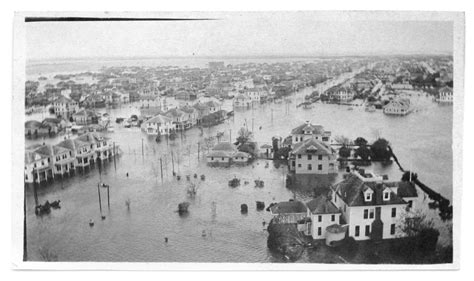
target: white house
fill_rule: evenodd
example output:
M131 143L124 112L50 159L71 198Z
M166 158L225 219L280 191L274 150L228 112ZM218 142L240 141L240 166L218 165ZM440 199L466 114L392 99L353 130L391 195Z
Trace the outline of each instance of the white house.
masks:
M296 174L328 174L337 173L336 155L329 146L321 141L314 138L310 138L294 145L289 157L290 165L290 171L292 171Z
M25 169L24 174L26 183L32 183L34 182L39 183L54 178L53 167L53 152L51 146L47 145L36 145L25 149Z
M395 99L391 100L388 104L384 106L383 110L384 114L391 115L398 115L403 116L409 114L411 111L410 99Z
M295 128L291 131L292 143L294 144L313 138L322 142L328 145L331 143L331 132L324 130L323 126L319 125L314 125L307 121L305 123Z
M373 239L375 240L395 238L404 234L399 231L398 225L400 221L401 214L407 211L408 203L402 196L406 194L397 193L398 190L393 188L396 184L385 182L382 177L377 177L372 174L360 170L347 175L345 179L332 187L333 192L332 201L337 208L341 211L343 219L347 225L348 229L347 235L352 237L357 240L366 240ZM402 187L411 189L406 195L413 196L416 192L413 185Z
M67 119L70 117L79 110L79 104L75 101L71 99L67 98L63 96L61 96L54 101L53 102L53 106L54 112L58 117L62 117Z
M53 146L53 162L54 170L53 168L54 173L60 175L69 174L75 170L76 157L75 156L74 142L70 139L67 139Z
M438 102L445 103L452 103L453 101L453 89L449 87L446 86L439 90L439 96L437 100Z
M238 107L243 108L249 107L252 105L252 101L247 95L243 94L239 94L234 98L233 103L234 101L234 107Z
M144 126L145 132L149 135L159 135L157 134L166 135L170 135L168 134L176 128L173 124L173 120L170 118L166 116L160 114L144 122Z
M329 226L340 223L340 217L341 213L331 200L331 199L322 195L306 203L310 213L311 223L311 229L310 233L313 239L326 239L326 230Z
M239 163L247 163L251 156L247 153L238 151L236 147L232 144L228 142L220 142L212 148L212 149L206 156L207 162L210 164L231 164L232 162Z
M341 102L348 102L353 100L354 96L354 92L351 90L347 88L343 87L338 87L340 88L337 88L331 92L331 97Z

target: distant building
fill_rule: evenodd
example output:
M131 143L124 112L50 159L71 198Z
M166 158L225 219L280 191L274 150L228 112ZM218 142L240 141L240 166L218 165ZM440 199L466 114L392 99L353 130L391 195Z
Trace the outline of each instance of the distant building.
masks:
M166 116L162 115L158 115L144 122L144 128L145 132L149 135L170 135L168 134L174 130L175 130L172 119Z
M234 107L241 108L246 108L251 106L252 105L252 101L251 98L244 94L238 94L238 95L234 97L233 104L234 102Z
M331 98L332 98L340 102L348 102L353 100L354 98L354 92L351 90L347 88L343 87L339 87L331 91L331 95L330 93Z
M73 121L78 125L82 125L97 124L98 122L98 117L95 111L84 109L81 110L77 112L72 115Z
M329 145L331 141L331 132L324 130L323 126L319 125L314 125L307 121L305 123L298 126L291 131L291 135L292 143L294 144L313 138L317 140L321 141L326 144Z
M212 150L206 155L207 163L212 164L230 164L234 162L237 163L246 163L249 161L250 157L249 153L238 151L235 145L228 142L220 142L212 148Z
M79 104L75 101L71 99L67 98L63 96L60 96L60 97L53 101L53 106L54 112L56 116L68 119L75 113L79 110Z
M395 100L391 100L388 104L384 106L383 110L384 114L391 115L399 115L401 116L409 114L411 111L411 107L410 100L408 99L393 99Z
M447 86L442 88L439 91L439 95L437 101L443 103L453 103L453 89L450 87Z
M336 155L329 146L321 141L314 138L310 138L294 145L289 157L290 165L289 169L297 174L328 174L337 173Z
M25 149L25 171L24 169L25 181L27 183L39 183L54 178L53 167L53 151L50 145L36 145Z

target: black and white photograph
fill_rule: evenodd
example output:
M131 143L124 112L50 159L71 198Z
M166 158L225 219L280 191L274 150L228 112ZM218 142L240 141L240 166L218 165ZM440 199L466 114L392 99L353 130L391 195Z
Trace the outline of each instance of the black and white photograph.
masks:
M16 12L14 27L13 144L13 187L15 256L21 269L82 268L113 268L151 263L159 267L246 264L257 270L261 266L301 266L312 269L418 269L457 269L459 261L459 198L462 186L462 120L464 89L464 12L356 11L279 11L259 12Z

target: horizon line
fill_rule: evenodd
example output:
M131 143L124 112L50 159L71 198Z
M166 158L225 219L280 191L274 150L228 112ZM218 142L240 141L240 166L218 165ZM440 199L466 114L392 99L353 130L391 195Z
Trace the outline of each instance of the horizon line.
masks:
M206 58L226 59L245 58L310 58L333 57L376 57L385 56L389 57L400 56L453 56L453 52L444 51L446 52L426 53L427 54L413 52L409 53L352 53L342 54L344 53L324 54L281 54L261 55L257 54L241 55L169 55L155 56L151 55L143 56L91 56L65 57L35 58L27 58L25 62L38 62L50 60L52 61L65 60L76 60L99 59L110 60L123 59L127 59L131 60L136 59L169 59L178 58L176 59L185 58L197 58L201 59Z

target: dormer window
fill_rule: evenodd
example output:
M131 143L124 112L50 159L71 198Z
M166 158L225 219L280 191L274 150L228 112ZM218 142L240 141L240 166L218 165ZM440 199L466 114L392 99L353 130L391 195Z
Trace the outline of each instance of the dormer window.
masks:
M366 202L370 202L372 199L372 194L370 193L366 193L365 196L365 200Z
M385 201L389 201L390 199L390 191L387 189L386 188L383 192L383 200Z
M366 202L370 202L372 201L372 197L373 193L372 189L371 189L367 187L364 191L363 196L364 194L364 201Z

